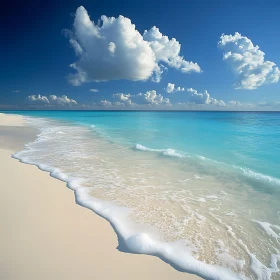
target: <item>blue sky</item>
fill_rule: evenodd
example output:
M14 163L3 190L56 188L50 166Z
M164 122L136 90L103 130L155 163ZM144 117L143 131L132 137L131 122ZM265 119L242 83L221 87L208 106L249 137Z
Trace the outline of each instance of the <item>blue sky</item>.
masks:
M0 86L0 107L5 108L35 108L142 109L158 109L261 110L280 110L280 72L278 68L280 64L279 46L280 2L276 1L152 1L25 1L1 10L1 21L0 28L2 37L0 59L2 66ZM106 16L107 28L97 23L102 15ZM95 24L88 23L88 16ZM99 90L94 92L89 89ZM119 15L126 17L121 19Z

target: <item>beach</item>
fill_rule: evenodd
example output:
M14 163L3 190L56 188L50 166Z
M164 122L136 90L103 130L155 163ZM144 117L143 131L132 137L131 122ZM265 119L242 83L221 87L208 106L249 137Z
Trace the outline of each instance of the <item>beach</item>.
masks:
M23 149L25 144L35 139L37 132L34 128L25 127L22 116L0 114L0 157L1 179L0 226L1 230L0 247L0 279L11 280L28 280L96 279L187 279L192 280L201 278L185 273L179 272L158 258L152 256L124 253L117 250L118 240L114 230L108 222L91 211L76 204L73 191L67 188L65 183L50 176L48 172L43 172L33 165L24 164L11 157L12 154Z

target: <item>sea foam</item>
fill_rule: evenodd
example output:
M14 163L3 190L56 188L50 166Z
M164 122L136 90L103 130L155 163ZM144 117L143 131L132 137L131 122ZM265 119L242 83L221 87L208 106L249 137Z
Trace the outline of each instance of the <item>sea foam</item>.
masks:
M220 166L226 169L230 172L234 172L238 171L240 175L247 177L249 179L254 180L259 183L270 184L268 185L280 187L280 179L270 176L256 172L248 168L245 168L241 166L231 165L224 162L220 162L200 155L194 155L187 153L179 152L174 149L170 148L166 149L156 149L147 147L140 144L136 144L134 148L141 151L152 152L159 153L160 155L172 157L182 158L186 158L193 161L197 160L196 163L200 164L214 167L215 165Z
M136 150L145 151L154 152L158 152L162 155L165 156L176 157L180 158L187 157L184 154L180 153L173 149L154 149L146 147L140 144L136 144L135 147Z
M234 194L237 187L232 183L232 177L227 178L219 177L223 184L207 173L203 176L199 176L195 167L184 162L184 168L180 168L181 160L170 163L168 157L185 157L183 153L170 149L151 149L138 144L134 148L138 150L159 153L159 155L168 156L164 162L156 158L149 157L149 153L133 153L123 148L88 134L87 128L79 126L71 126L42 119L25 118L27 123L41 129L36 141L27 145L24 150L12 156L23 162L36 165L43 170L49 172L51 176L66 182L68 187L74 191L77 203L92 210L109 221L115 230L119 238L119 249L133 253L153 255L172 265L175 269L196 274L206 279L262 279L266 280L279 271L278 265L279 255L276 251L269 251L270 263L262 262L253 250L255 244L249 244L252 237L247 238L247 234L243 235L238 229L246 227L251 231L254 238L261 238L250 219L241 225L235 222L243 222L244 213L235 212L243 207L244 202ZM277 234L277 226L273 228L268 222L258 222L270 238ZM159 236L157 230L170 235L170 239ZM149 223L157 227L155 231L145 225ZM263 248L270 246L269 242L263 244ZM234 217L224 213L236 213ZM240 256L232 255L240 250ZM233 206L237 209L228 207L230 201ZM246 208L256 207L252 203ZM197 181L195 175L203 179ZM252 270L245 272L248 267ZM235 221L231 225L233 217ZM228 189L223 187L227 185Z
M24 163L35 165L40 169L44 171L49 172L52 177L66 182L68 187L74 191L76 200L76 203L93 211L110 222L119 237L120 244L121 249L133 253L140 254L144 254L156 256L178 269L182 271L199 275L205 279L222 280L233 280L240 279L239 277L228 269L212 265L206 264L194 258L185 248L181 246L180 242L169 243L161 242L155 239L147 233L135 232L133 229L133 224L129 220L129 209L118 207L109 202L103 201L93 197L89 194L91 189L82 186L83 180L82 178L73 178L61 172L60 170L41 163L32 161L25 156L25 151L14 153L13 157ZM26 145L27 149L31 149L29 145Z

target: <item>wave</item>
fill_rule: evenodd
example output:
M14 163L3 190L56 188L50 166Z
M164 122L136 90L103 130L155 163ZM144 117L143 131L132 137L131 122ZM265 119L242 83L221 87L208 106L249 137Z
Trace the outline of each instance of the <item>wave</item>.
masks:
M154 149L146 147L140 144L136 144L134 148L137 150L153 152L157 152L161 153L161 155L165 156L174 157L183 158L187 156L182 153L180 153L173 149Z
M91 193L93 187L85 187L85 173L72 173L77 175L70 176L63 168L61 164L55 165L60 168L53 168L54 161L46 161L41 156L41 147L45 148L45 141L49 142L51 148L44 151L48 157L52 157L53 155L60 156L60 152L68 155L64 159L65 162L73 163L73 158L70 154L75 154L80 158L87 156L90 149L82 149L86 154L77 149L78 145L83 147L84 139L84 134L75 134L85 130L78 126L74 129L71 127L66 128L51 124L40 129L41 132L36 141L40 145L38 150L32 144L25 147L27 149L12 156L25 163L36 165L42 170L49 172L51 176L67 183L67 186L74 191L77 204L92 210L110 222L119 238L118 250L134 253L152 255L157 256L177 269L182 271L196 274L206 279L222 280L240 279L240 277L230 270L230 268L207 264L199 260L192 256L192 241L189 247L183 241L169 242L164 242L158 239L156 235L145 230L139 229L139 225L135 227L130 218L131 214L131 210L124 207L119 207L112 203L93 197ZM197 155L190 155L171 149L152 149L137 143L134 148L141 151L157 153L162 156L176 157L180 158L185 157L210 167L214 161ZM254 271L263 271L267 269L253 257L248 252L254 266ZM220 198L215 193L204 196L208 199L202 199L201 202L215 201ZM53 150L54 137L56 137L57 143L66 143L70 145L60 145L59 149ZM83 139L79 142L69 143L72 138L74 132L75 139ZM260 275L259 279L270 279L270 276L257 273ZM103 181L103 176L100 181L106 185L110 184L110 180ZM77 169L90 170L86 168L82 168L81 164L77 164ZM57 132L59 131L66 131L65 135ZM239 174L243 174L242 170L238 168ZM98 180L94 177L94 181L96 185ZM101 160L105 160L103 152ZM48 166L44 162L51 162ZM277 265L272 268L277 270ZM111 164L107 168L111 170ZM103 174L102 169L98 173ZM33 157L35 151L37 155ZM231 171L234 170L230 165ZM233 214L228 213L230 217ZM224 163L214 162L218 164ZM114 176L113 180L117 179ZM113 146L112 150L116 148ZM214 165L219 168L222 167ZM235 175L237 174L235 169Z
M274 225L267 222L263 222L255 220L253 221L256 222L265 232L268 236L276 239L280 239L280 234L275 231L279 231L278 232L280 231L280 227L278 225Z
M251 169L238 166L233 165L233 167L240 171L243 175L260 183L269 184L275 186L280 186L280 179L267 175L261 173L255 172L252 170Z
M140 144L136 144L135 147L135 149L143 151L159 152L162 152L166 150L162 149L154 149L146 147Z
M236 274L229 269L215 265L207 264L199 260L192 256L192 252L181 241L171 242L164 242L157 239L154 235L139 229L139 225L135 227L133 223L129 218L131 214L131 210L124 207L120 207L110 202L101 200L92 196L91 192L93 188L84 186L84 179L71 176L57 168L39 161L35 158L32 158L33 151L39 152L32 146L34 142L27 145L23 151L14 154L13 157L24 163L35 165L40 169L44 171L49 172L51 176L67 183L67 187L73 190L76 198L76 203L93 211L97 214L109 221L118 236L119 243L118 250L139 254L143 254L156 256L168 263L178 270L198 275L204 279L221 280L233 280L240 279ZM43 146L46 139L51 142L49 133L50 129L47 127L40 129L40 133L35 142L40 142ZM176 152L168 150L161 150L161 153L167 153L173 156ZM60 131L60 127L55 127L53 131ZM138 148L143 149L147 148L140 145ZM60 133L60 137L68 138ZM51 152L48 149L48 156Z
M279 187L280 185L280 179L264 174L257 172L254 171L248 168L243 167L229 164L211 159L200 155L192 155L187 153L179 152L173 149L155 149L144 146L140 144L136 144L134 148L134 149L142 151L151 152L155 152L159 153L163 156L175 157L182 158L186 158L195 160L199 160L200 163L205 164L211 164L212 167L216 166L217 167L219 166L230 172L236 172L236 171L241 175L249 179L254 180L254 182L265 184L272 186L276 186Z
M119 238L119 243L118 250L139 254L143 254L157 256L177 269L185 272L192 273L209 280L236 280L240 279L237 275L228 269L218 266L207 264L200 261L193 257L189 251L187 251L185 246L182 246L181 242L164 242L154 239L151 235L144 232L135 232L132 227L124 226L128 224L128 217L130 213L129 209L125 209L124 207L119 207L109 202L98 199L90 195L91 188L82 186L83 180L82 178L74 178L62 172L58 169L44 164L29 160L25 155L25 149L24 151L13 154L12 157L24 163L35 165L40 169L44 171L49 172L51 176L67 183L67 187L74 191L76 203L93 211L97 214L109 221ZM26 145L27 150L30 145Z

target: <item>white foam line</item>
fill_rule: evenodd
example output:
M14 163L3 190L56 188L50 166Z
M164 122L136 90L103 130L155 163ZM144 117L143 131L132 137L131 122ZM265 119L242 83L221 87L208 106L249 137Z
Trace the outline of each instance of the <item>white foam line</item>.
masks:
M280 270L277 265L277 264L280 260L280 254L272 254L271 256L271 260L270 267L266 267L264 264L259 261L255 255L249 251L248 247L241 239L237 238L231 226L229 226L221 221L222 220L214 215L214 214L210 213L217 221L226 227L228 232L232 237L245 251L248 255L250 259L250 266L252 271L256 276L258 280L270 280L271 278L272 273L276 273L280 271Z
M241 171L244 176L248 177L261 182L268 183L274 185L280 186L280 179L270 176L256 172L255 172L248 168L245 168L238 166L233 165L233 167Z
M245 168L240 166L232 165L232 166L226 163L207 158L199 155L191 155L184 153L180 153L173 149L154 149L146 147L140 144L136 144L134 149L145 151L154 152L158 152L165 156L176 157L180 158L191 157L195 157L203 161L206 161L218 164L228 168L232 169L232 167L239 171L243 175L249 178L251 178L260 182L267 183L274 185L280 186L280 179L267 175L256 172L248 168Z
M275 228L279 230L280 230L280 227L276 225L273 225L267 222L263 222L255 220L254 220L266 233L267 235L276 239L280 239L280 234L278 234L272 229Z
M120 245L119 247L122 251L122 248L131 253L151 255L156 256L168 263L178 270L195 274L205 279L220 280L233 280L240 279L237 275L230 270L216 265L207 264L194 258L184 245L183 247L181 242L165 243L157 240L147 233L143 232L137 232L133 231L133 228L128 226L129 209L115 206L111 203L97 199L90 195L91 188L81 186L83 180L78 178L72 178L60 171L60 170L44 164L29 160L25 155L28 151L24 151L13 154L13 157L24 163L35 165L42 170L49 172L51 176L67 183L67 186L74 191L77 204L85 207L93 211L110 222L119 238ZM30 145L27 145L27 149L31 150Z
M173 149L154 149L146 147L140 144L136 144L135 147L135 149L143 151L155 152L159 152L163 154L162 155L166 156L182 158L187 156L177 152Z

